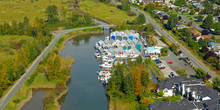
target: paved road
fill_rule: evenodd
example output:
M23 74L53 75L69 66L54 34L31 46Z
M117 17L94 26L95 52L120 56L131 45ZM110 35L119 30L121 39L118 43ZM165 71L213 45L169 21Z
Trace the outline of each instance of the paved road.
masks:
M9 102L16 93L28 78L36 68L38 65L45 57L57 42L62 36L70 32L78 30L93 28L102 27L106 27L104 26L108 27L108 24L105 23L100 21L96 21L102 25L96 26L86 27L73 29L65 30L55 31L51 33L55 36L54 38L51 42L43 51L36 59L23 75L21 77L13 86L8 92L2 99L0 102L0 110L4 110L3 109Z
M189 58L194 66L196 67L200 67L202 68L212 76L212 78L211 79L217 76L211 71L203 64L196 58L186 49L178 42L170 35L165 31L154 21L143 11L137 8L131 7L131 10L134 11L136 12L134 13L140 13L144 14L145 17L147 21L148 22L152 23L154 27L158 34L159 33L161 35L162 35L166 38L172 43L178 44L180 46L180 50L184 53L183 54ZM111 2L114 3L117 5L121 5L121 3L113 1Z

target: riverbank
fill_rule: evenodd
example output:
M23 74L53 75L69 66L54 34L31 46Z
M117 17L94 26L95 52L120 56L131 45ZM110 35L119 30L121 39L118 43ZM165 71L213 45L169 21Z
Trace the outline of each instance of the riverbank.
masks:
M89 29L74 31L63 36L57 43L53 48L48 54L46 58L41 63L37 68L35 71L16 94L5 108L5 110L20 110L25 104L31 100L33 93L32 89L45 89L45 88L49 89L53 89L57 88L57 87L60 82L59 80L54 80L48 81L47 77L46 76L46 71L45 66L47 63L47 59L50 57L52 57L60 53L60 52L65 46L66 41L70 40L70 39L79 35L92 34L96 34L104 32L99 28L95 28L93 29ZM45 109L60 109L60 106L57 100L63 95L66 94L68 89L66 85L67 82L70 77L69 76L71 68L71 66L74 61L74 59L72 58L62 58L61 61L61 65L62 69L66 69L69 71L66 71L65 76L62 83L66 84L65 85L61 87L63 88L61 92L60 90L58 95L57 96L54 89L54 91L50 93L50 98L52 97L54 103L49 103L49 108L47 108ZM46 104L44 104L44 106L47 105L47 107L48 107L48 103Z

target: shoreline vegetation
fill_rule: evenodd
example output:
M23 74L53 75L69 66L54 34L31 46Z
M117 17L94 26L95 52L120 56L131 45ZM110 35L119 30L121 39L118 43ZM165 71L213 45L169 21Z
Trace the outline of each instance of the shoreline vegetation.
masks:
M91 29L87 29L74 31L67 34L62 37L52 49L45 58L38 66L36 70L34 72L20 89L15 95L4 109L5 110L19 110L27 103L31 100L33 93L32 89L53 89L49 94L44 100L44 109L48 110L50 109L51 110L60 109L60 105L58 101L64 94L67 94L68 90L67 85L66 85L70 78L69 76L71 68L72 63L74 62L74 58L64 58L60 59L61 63L61 68L63 69L65 68L64 74L65 78L64 82L62 82L58 80L50 80L48 81L45 71L44 66L48 64L47 60L51 57L55 57L60 53L63 48L65 48L65 43L72 38L76 37L80 35L95 34L99 34L103 32L100 28L95 28ZM62 87L60 83L64 84L62 85ZM64 73L59 73L62 74Z

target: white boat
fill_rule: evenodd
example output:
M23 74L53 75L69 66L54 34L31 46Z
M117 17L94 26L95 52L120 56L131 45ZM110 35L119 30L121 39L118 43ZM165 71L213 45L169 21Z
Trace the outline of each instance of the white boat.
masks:
M99 52L96 52L95 55L96 58L101 58L101 56Z
M99 49L100 46L99 43L96 42L94 46L94 48Z
M106 68L110 69L113 65L112 66L112 62L106 61L105 61L99 65L100 67L105 68Z
M138 55L140 54L132 54L131 53L130 58L134 59L140 56Z

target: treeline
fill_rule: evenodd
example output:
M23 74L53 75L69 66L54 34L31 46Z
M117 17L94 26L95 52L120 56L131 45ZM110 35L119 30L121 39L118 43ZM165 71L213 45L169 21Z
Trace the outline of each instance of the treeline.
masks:
M47 18L46 23L47 23L49 27L53 27L62 26L68 28L73 28L78 27L89 26L94 25L94 23L91 16L87 13L86 13L83 15L76 13L72 13L71 15L73 16L67 16L67 11L64 7L60 8L56 7L58 6L53 5L46 7L46 12Z
M15 27L16 29L18 25L9 25L8 23L4 23L5 28L1 29L1 34L4 35L29 35L35 37L32 41L26 41L22 46L17 52L15 56L9 61L5 62L1 62L0 67L0 86L0 98L3 94L8 88L9 87L14 84L15 81L21 77L24 73L29 64L31 64L46 46L48 45L52 38L52 36L49 32L49 30L46 25L43 21L43 19L40 19L36 18L33 26L29 25L27 17L25 17L24 20L24 22L18 23L22 25L20 30L15 31Z
M107 90L111 98L116 97L120 99L126 99L126 100L138 102L139 104L137 107L135 104L137 110L138 109L142 108L143 109L147 109L147 106L152 103L154 102L154 101L150 94L151 94L152 90L153 89L151 76L149 66L150 63L149 60L145 60L145 62L144 63L142 57L138 57L136 60L136 61L133 62L129 60L128 61L127 63L119 64L119 63L113 67L112 72L112 76L108 85L108 86Z
M40 19L36 18L33 24L33 27L31 24L30 26L29 19L26 17L25 16L23 22L16 22L14 19L10 24L6 22L5 22L2 24L0 24L0 34L3 35L24 35L31 36L35 37L39 35L48 36L50 35L49 29L46 27L44 22L43 19Z

